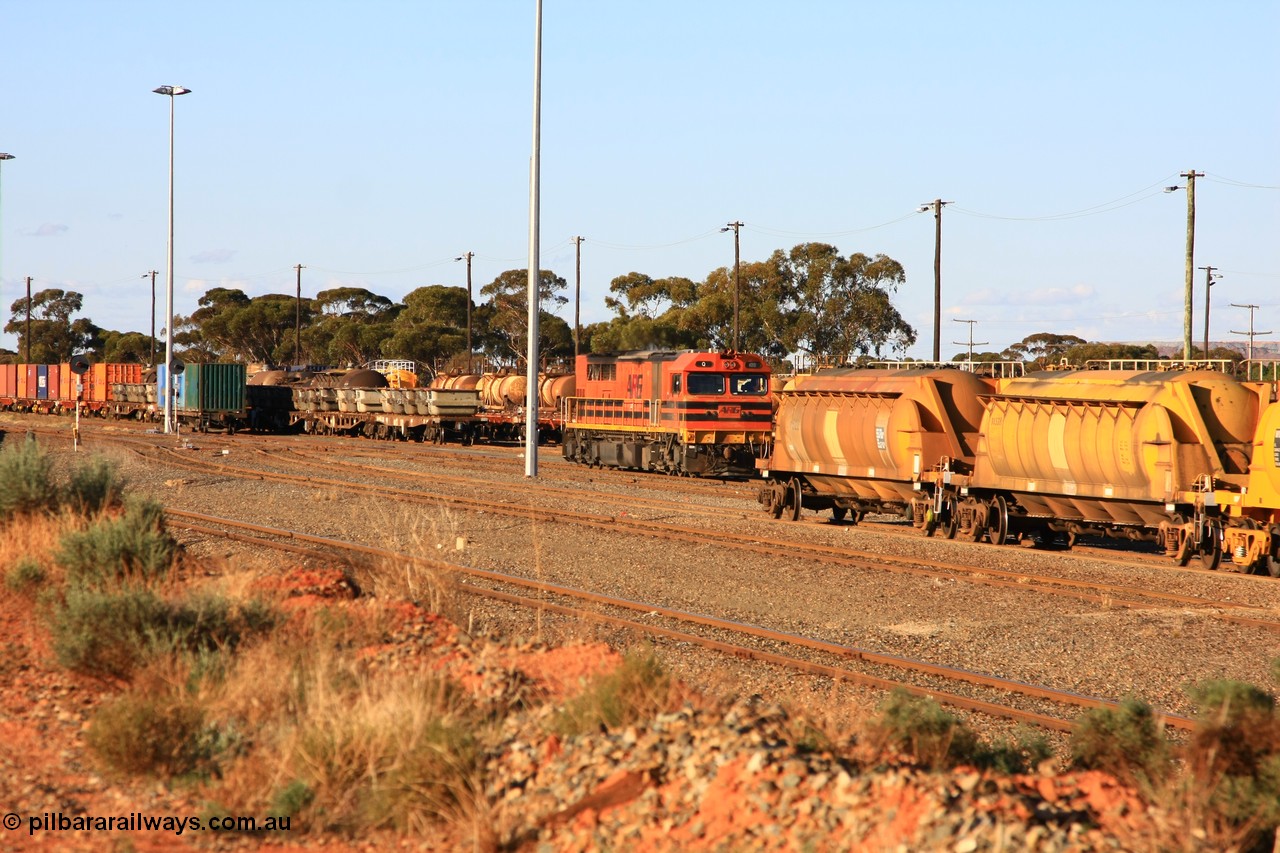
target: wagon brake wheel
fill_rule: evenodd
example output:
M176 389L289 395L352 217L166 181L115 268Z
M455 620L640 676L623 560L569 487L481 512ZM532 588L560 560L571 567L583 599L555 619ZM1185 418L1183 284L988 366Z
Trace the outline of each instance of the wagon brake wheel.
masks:
M786 507L788 511L788 520L793 521L797 521L801 518L802 502L802 487L799 478L793 478L790 482L787 491L787 496Z

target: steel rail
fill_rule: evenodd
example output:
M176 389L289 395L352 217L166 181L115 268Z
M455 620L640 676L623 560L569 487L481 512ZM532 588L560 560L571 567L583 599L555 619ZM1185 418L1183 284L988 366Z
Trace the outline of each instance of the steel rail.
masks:
M165 510L178 525L210 535L267 544L267 540L230 534L203 525L220 525L385 560L407 560L418 566L452 574L464 575L601 605L657 615L677 621L787 644L835 656L952 680L1085 709L1118 708L1118 702L1058 689L828 642L754 625L611 596L537 580L407 554L373 546L181 510ZM644 624L562 607L562 612L702 645L719 651L795 668L800 664L810 672L887 689L904 685L878 677L813 663ZM913 687L912 692L933 697L940 702L981 712L1031 721L1034 714L1036 724L1069 732L1072 722L922 687ZM468 585L459 589L552 610L559 605ZM1166 725L1188 731L1195 723L1187 717L1164 714Z

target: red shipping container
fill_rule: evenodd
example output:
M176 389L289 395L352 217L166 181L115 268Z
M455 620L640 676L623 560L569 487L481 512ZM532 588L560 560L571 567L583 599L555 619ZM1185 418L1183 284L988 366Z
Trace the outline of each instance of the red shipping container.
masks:
M36 365L22 363L18 365L18 398L25 400L31 400L36 398L37 386Z
M60 365L56 364L51 364L47 366L46 374L47 378L46 393L46 399L50 401L56 401L61 399L60 392L61 388L60 381Z
M12 398L17 396L17 365L13 364L0 364L0 397Z
M106 363L94 363L85 375L88 384L86 398L98 402L115 399L110 393L110 389L106 380L107 368Z

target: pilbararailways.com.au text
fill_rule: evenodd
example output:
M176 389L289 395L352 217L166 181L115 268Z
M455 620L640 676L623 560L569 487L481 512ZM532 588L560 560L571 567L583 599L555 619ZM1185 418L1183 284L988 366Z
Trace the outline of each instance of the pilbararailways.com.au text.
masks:
M41 832L119 832L126 831L163 832L178 835L191 831L276 832L288 832L291 828L291 816L284 815L259 818L240 816L181 817L172 815L152 815L136 812L113 815L70 815L59 812L46 812L25 817L12 812L3 815L2 823L5 830L16 831L25 826L29 836Z

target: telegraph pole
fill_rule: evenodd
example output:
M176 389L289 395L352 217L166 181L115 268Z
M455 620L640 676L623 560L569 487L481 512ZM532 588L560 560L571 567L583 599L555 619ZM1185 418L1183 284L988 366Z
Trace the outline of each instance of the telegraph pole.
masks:
M1205 315L1204 336L1204 352L1203 357L1209 360L1210 320L1211 288L1217 279L1221 279L1221 275L1215 275L1214 272L1217 268L1210 266L1198 267L1206 271Z
M144 279L150 277L151 281L151 354L150 365L155 366L156 337L155 334L155 303L156 299L155 290L155 282L158 271L152 270L140 276Z
M969 325L969 332L967 345L968 347L968 360L972 365L973 357L973 349L975 345L989 345L989 342L975 342L973 339L973 326L978 321L970 319L966 320L958 319L953 319L954 322L965 323ZM953 344L960 345L965 345L965 342L953 342Z
M1253 344L1254 338L1259 335L1273 334L1271 331L1257 332L1254 329L1254 312L1261 306L1254 304L1243 304L1231 303L1232 307L1246 308L1250 311L1249 331L1245 332L1232 330L1231 333L1237 335L1247 335L1249 339L1247 354L1247 362L1252 363Z
M455 258L456 261L466 260L467 280L466 330L467 360L467 373L472 374L472 262L473 252L468 251L461 256Z
M579 236L575 236L570 238L575 245L575 312L574 335L575 371L580 349L580 300L581 278L581 244L585 238Z
M28 276L25 280L26 284L26 314L25 337L25 362L29 364L31 360L30 347L31 349L31 291L32 277Z
M740 221L732 221L720 229L722 233L730 230L734 231L734 247L735 251L734 270L733 316L732 341L732 349L736 352L740 343L739 331L740 269L740 229L744 223Z
M300 263L295 265L296 275L295 330L295 343L294 366L300 366L300 319L301 297L301 272L305 267Z
M941 215L943 206L953 202L936 199L932 202L923 204L918 208L919 212L923 212L933 209L935 217L934 295L933 350L933 362L940 362L941 276L941 239L942 232Z
M1188 205L1186 236L1184 313L1184 361L1190 361L1192 354L1192 335L1194 248L1195 220L1195 179L1205 175L1192 169L1179 175L1187 180L1186 188ZM1174 186L1165 188L1166 193L1174 191L1183 187Z

